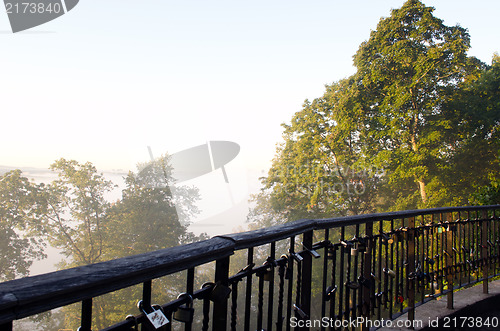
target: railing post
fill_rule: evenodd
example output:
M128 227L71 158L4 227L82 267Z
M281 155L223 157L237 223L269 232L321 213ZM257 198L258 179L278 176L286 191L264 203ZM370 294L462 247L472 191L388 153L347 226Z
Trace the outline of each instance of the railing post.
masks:
M372 279L371 273L372 267L372 254L373 242L372 238L373 232L373 222L368 222L365 226L365 234L368 238L368 242L367 247L365 252L363 268L363 277L366 279ZM367 324L370 317L370 303L371 293L375 290L371 287L368 289L363 289L362 315L364 318L365 322L362 327L363 331L369 330L369 325ZM375 286L375 282L373 280L373 287Z
M446 212L445 219L448 223L446 234L446 246L445 250L446 260L446 278L448 291L447 296L447 309L454 309L454 275L452 271L454 270L453 257L454 252L453 249L453 231L452 226L450 223L452 220L452 214Z
M152 293L152 280L148 280L143 283L143 290L142 299L144 307L151 307L152 301L151 303ZM141 330L148 331L154 330L150 324L149 320L143 323L142 326Z
M82 301L81 320L81 325L79 329L78 327L78 331L91 331L92 315L92 298L88 299L86 299Z
M408 259L407 263L408 263L407 271L406 275L408 284L408 320L413 321L415 320L415 264L415 217L410 217L408 225L408 249L407 253Z
M481 252L483 264L483 293L488 295L488 278L489 270L488 247L488 229L487 214L488 216L487 210L482 210L482 217L481 224L482 222L481 245L482 249Z
M227 328L227 321L228 303L228 299L221 301L215 301L213 309L213 330L221 331L225 331ZM229 268L230 260L229 256L224 258L223 258L216 261L215 278L215 283L227 287L228 285Z
M301 264L302 269L301 273L302 277L301 289L300 306L301 310L310 317L311 315L311 289L312 267L312 256L309 254L303 254L303 260ZM303 246L307 248L312 248L313 242L313 230L303 233ZM309 330L309 328L301 328L298 330Z

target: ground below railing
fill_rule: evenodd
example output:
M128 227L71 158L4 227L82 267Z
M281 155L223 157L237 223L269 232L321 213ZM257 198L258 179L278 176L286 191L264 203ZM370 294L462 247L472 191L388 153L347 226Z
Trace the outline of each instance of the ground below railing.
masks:
M482 284L459 290L454 293L454 309L448 309L447 296L443 296L419 306L415 310L415 330L434 330L438 329L449 330L500 330L500 280L496 280L489 283L489 294L483 293L483 288ZM392 327L385 327L378 329L379 331L413 330L408 327L398 327L401 325L410 325L408 318L408 314L405 314L392 321Z

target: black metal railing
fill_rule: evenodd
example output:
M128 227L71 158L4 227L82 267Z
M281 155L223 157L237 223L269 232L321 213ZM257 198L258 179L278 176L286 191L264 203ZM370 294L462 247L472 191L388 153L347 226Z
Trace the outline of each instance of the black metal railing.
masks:
M500 238L499 205L491 206L443 208L385 213L316 220L302 220L259 230L216 237L200 242L124 258L6 282L0 284L0 330L13 330L13 321L81 301L81 331L89 331L92 327L93 301L96 297L142 283L142 298L137 314L103 330L155 330L148 318L160 318L162 314L170 321L160 329L243 330L329 330L344 326L366 329L382 319L393 319L406 312L410 320L415 319L414 308L441 295L447 295L448 308L453 308L453 290L482 281L484 293L488 293L488 280L500 273ZM184 272L186 285L179 297L160 306L152 305L153 280L163 276ZM198 270L210 262L216 263L211 281L197 287ZM354 324L341 324L347 321L358 321Z

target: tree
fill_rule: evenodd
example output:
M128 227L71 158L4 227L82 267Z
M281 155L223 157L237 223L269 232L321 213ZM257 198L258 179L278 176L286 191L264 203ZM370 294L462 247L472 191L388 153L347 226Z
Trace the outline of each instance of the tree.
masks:
M476 58L467 56L470 40L466 29L459 26L447 26L433 15L434 8L426 6L419 0L408 0L386 18L382 18L368 40L362 43L353 58L357 70L354 75L327 86L324 95L312 102L306 101L302 110L294 115L290 125L284 125L284 142L278 149L258 200L258 208L271 206L276 214L266 213L271 218L292 220L307 217L326 217L367 212L467 204L473 190L489 183L488 178L497 176L499 168L499 120L498 55L490 68ZM362 188L353 195L349 187ZM344 187L344 192L334 191L333 187Z
M21 170L14 170L8 172L0 177L0 281L12 280L12 279L29 275L29 269L34 260L45 258L47 256L42 252L46 244L38 238L30 236L29 229L30 222L35 222L39 220L38 208L41 207L35 198L39 193L38 186L23 176Z
M328 86L324 96L310 102L306 100L301 111L295 114L290 125L284 125L285 143L279 148L268 176L263 182L266 190L271 190L269 197L271 203L277 211L281 210L286 213L289 220L307 217L327 217L368 212L373 210L377 182L381 179L376 169L366 167L360 156L361 147L359 139L359 128L355 117L346 117L352 106L350 80L346 79Z
M443 134L446 130L449 122L443 119L443 105L450 93L459 87L459 83L474 79L484 66L479 60L466 56L470 45L470 39L466 29L459 26L445 26L442 21L432 15L434 8L426 6L418 0L407 0L400 9L393 10L390 17L381 19L376 30L372 32L368 41L362 43L354 58L354 63L357 69L356 77L357 87L362 95L364 128L359 137L367 142L363 152L371 162L386 169L392 187L416 187L419 195L404 190L397 198L397 207L401 208L431 206L435 205L431 188L439 187L442 183L437 183L439 170L442 165L442 156L450 152L444 143Z
M81 164L73 160L66 160L62 158L51 165L50 170L58 172L58 178L47 186L43 186L41 201L44 205L44 209L40 224L33 224L40 236L45 237L53 247L59 248L63 254L72 261L67 266L76 266L90 264L102 261L103 250L105 243L108 204L103 195L113 189L113 184L102 176L90 162Z

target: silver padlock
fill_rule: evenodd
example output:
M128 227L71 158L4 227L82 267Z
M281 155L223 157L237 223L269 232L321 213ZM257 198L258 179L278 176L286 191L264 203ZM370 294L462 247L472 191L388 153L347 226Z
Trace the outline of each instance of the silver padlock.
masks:
M140 311L144 313L146 317L156 330L157 329L163 326L164 326L170 322L161 309L154 309L153 307L149 307L149 314L146 310L146 306L145 308L142 300L140 300L137 305Z

